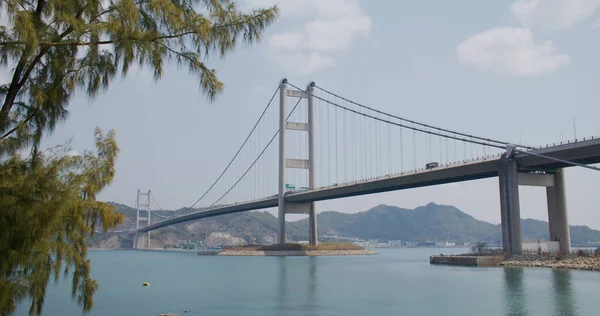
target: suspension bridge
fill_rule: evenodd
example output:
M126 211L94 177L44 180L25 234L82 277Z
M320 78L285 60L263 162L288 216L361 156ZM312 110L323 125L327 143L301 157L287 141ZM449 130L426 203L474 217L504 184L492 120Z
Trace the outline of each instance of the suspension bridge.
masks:
M150 206L151 192L138 194L138 210L134 243L135 248L150 247L150 231L176 224L214 216L277 207L279 227L278 243L286 243L285 214L307 214L309 218L309 242L314 245L318 240L315 202L347 197L494 177L499 177L503 248L508 253L522 252L518 185L546 186L550 240L559 241L561 253L570 253L570 239L567 215L563 168L576 166L598 171L592 164L600 163L600 138L594 137L534 147L470 134L427 124L382 111L341 96L311 82L304 90L283 78L239 148L220 174L190 207L187 214L171 217L152 224L150 220ZM147 217L140 217L140 210L146 210Z

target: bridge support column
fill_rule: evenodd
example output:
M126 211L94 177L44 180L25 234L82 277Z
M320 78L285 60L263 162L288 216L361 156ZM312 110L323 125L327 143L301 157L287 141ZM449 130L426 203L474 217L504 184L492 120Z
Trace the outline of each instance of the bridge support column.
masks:
M520 254L522 250L519 195L518 184L518 170L516 161L511 158L502 158L499 165L499 184L501 211L502 240L504 252L512 254Z
M144 249L144 245L146 245L147 241L147 236L144 234L140 234L135 237L134 238L133 243L134 249Z
M286 225L285 216L285 201L284 199L286 190L285 185L285 177L286 161L285 148L286 114L286 87L287 79L283 79L280 84L280 100L279 123L279 162L278 205L278 216L279 228L278 243L282 244L286 243L285 223Z
M559 250L561 254L568 254L571 252L570 233L567 214L566 199L564 179L564 174L562 169L559 169L554 175L554 186L546 187L549 227L550 241L559 241Z
M309 217L309 243L312 245L318 245L317 223L315 204L315 202L311 202L310 204Z
M315 132L314 109L314 98L313 96L315 83L311 82L307 87L308 97L308 138L309 176L309 189L315 189L315 167L314 136ZM318 245L317 220L316 213L316 207L315 202L311 202L309 210L309 243L312 245Z

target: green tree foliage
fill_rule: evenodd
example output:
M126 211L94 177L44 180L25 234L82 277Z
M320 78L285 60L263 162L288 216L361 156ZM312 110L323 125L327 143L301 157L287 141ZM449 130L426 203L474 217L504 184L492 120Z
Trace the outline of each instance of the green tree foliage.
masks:
M72 293L85 310L89 310L93 305L92 296L97 288L97 283L90 278L90 262L86 259L87 253L85 237L98 228L108 229L117 225L123 220L123 215L113 212L113 207L105 203L96 201L95 195L111 181L115 173L114 164L118 151L113 131L105 135L97 128L96 133L96 153L89 152L76 156L71 156L57 150L49 151L27 159L14 155L3 163L0 173L0 208L1 212L0 231L0 314L6 314L13 311L16 303L26 297L32 298L30 314L41 314L47 284L51 276L57 281L62 274L67 275L72 271Z
M114 175L114 163L118 151L112 131L105 135L96 130L97 153L73 157L54 151L40 153L38 148L43 135L52 131L58 123L67 118L67 107L70 99L78 90L92 97L108 87L117 74L125 76L133 64L151 68L156 80L162 76L165 63L175 61L198 77L201 89L211 101L222 91L223 85L207 64L209 56L223 57L240 42L253 43L259 40L264 29L277 18L278 10L274 7L243 13L231 1L223 0L5 0L0 3L5 22L0 27L0 64L11 71L9 82L0 87L0 314L10 314L21 299L32 298L30 314L41 314L47 284L51 278L58 279L62 272L73 277L73 294L86 312L93 308L92 296L98 285L90 278L85 237L101 225L104 230L115 226L123 219L109 205L95 200L96 194L111 181ZM28 147L32 154L26 159L17 154Z
M7 13L9 25L0 26L0 61L6 65L14 66L10 82L0 87L0 93L4 98L0 112L0 133L3 143L0 149L10 151L25 145L39 143L43 132L53 129L58 122L66 118L68 101L78 87L92 97L108 86L117 73L125 75L134 63L151 68L156 79L160 79L166 61L175 60L179 65L187 67L191 73L198 76L200 87L211 100L223 90L223 85L218 79L214 70L205 65L208 57L214 54L222 58L240 42L252 43L260 39L262 31L275 20L278 12L276 7L257 10L247 13L240 12L234 3L226 0L119 0L115 1L87 0L5 0L0 3L0 7Z

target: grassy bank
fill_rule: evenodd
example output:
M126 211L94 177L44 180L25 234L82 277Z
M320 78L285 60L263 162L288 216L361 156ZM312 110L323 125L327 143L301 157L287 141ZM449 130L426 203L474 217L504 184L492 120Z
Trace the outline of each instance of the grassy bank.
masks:
M307 244L300 244L290 243L274 245L250 245L237 247L227 248L227 250L236 251L334 251L357 250L364 250L364 248L360 246L354 244L348 243L335 243L321 243L316 246L311 245Z

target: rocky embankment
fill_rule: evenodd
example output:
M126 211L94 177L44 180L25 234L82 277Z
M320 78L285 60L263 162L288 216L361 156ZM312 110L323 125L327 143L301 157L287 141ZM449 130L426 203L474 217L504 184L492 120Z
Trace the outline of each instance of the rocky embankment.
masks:
M600 271L600 256L594 255L583 256L571 255L566 256L554 255L521 255L511 257L500 263L503 266L528 267L543 267L559 269L569 269L593 271Z
M315 250L283 251L271 251L249 250L225 250L218 253L217 255L222 256L332 256L355 255L373 255L377 253L367 250Z

